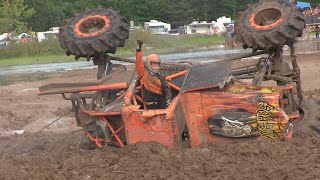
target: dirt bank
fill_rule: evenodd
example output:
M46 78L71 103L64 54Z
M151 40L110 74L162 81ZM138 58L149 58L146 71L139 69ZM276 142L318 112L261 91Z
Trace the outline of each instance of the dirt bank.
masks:
M55 82L63 82L67 81L74 82L95 80L95 70L80 70L47 74L45 80L37 80L33 82L25 82L17 77L13 85L0 87L1 102L0 107L0 179L142 179L251 179L320 179L320 135L313 131L309 126L320 122L320 68L319 54L298 55L301 70L304 93L306 98L305 106L308 111L306 120L295 127L294 139L287 141L273 141L269 140L253 141L229 144L212 144L204 145L198 148L167 149L156 143L141 143L121 149L112 148L89 151L80 151L76 147L83 135L82 131L76 127L72 114L65 117L60 121L32 138L25 141L31 134L70 110L70 103L59 96L36 96L37 89L40 85ZM23 129L28 132L23 135L11 135L13 129Z

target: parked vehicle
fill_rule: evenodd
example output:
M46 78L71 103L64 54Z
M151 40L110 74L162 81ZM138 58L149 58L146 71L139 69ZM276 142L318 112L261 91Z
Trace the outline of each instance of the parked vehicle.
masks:
M169 34L170 29L171 31L171 26L170 24L155 20L150 20L150 22L145 22L144 25L145 29L150 30L152 34Z

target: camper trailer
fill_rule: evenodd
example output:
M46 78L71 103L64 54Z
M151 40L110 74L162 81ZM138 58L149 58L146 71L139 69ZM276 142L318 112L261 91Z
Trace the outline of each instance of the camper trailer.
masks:
M150 30L152 34L168 34L171 29L171 25L170 24L155 20L150 20L150 22L146 22L145 21L144 26L146 30Z

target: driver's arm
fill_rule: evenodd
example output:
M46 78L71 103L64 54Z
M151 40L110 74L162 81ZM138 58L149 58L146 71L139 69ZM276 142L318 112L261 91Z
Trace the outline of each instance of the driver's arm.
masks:
M142 44L140 43L138 43L138 48L136 50L136 60L135 64L137 73L140 79L141 78L142 78L144 74L144 63L142 57L142 53L141 48Z

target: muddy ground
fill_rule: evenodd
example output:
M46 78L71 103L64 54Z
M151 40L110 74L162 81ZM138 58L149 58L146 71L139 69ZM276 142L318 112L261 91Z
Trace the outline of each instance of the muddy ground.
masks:
M310 124L320 124L320 63L319 54L302 55L298 55L302 76L303 87L306 100L304 105L308 111L306 120L295 127L294 139L287 141L269 140L241 142L230 144L209 144L193 149L186 148L168 149L156 143L141 143L129 146L123 149L107 148L90 151L80 151L76 147L83 135L82 131L77 128L71 113L40 133L34 134L40 129L70 110L70 103L58 95L50 96L37 96L38 86L54 82L77 82L95 80L95 70L78 70L45 74L41 73L35 74L30 78L18 76L14 77L9 77L1 81L12 85L0 86L0 179L320 179L320 135L310 128ZM21 130L26 130L23 135L13 135L13 130Z

